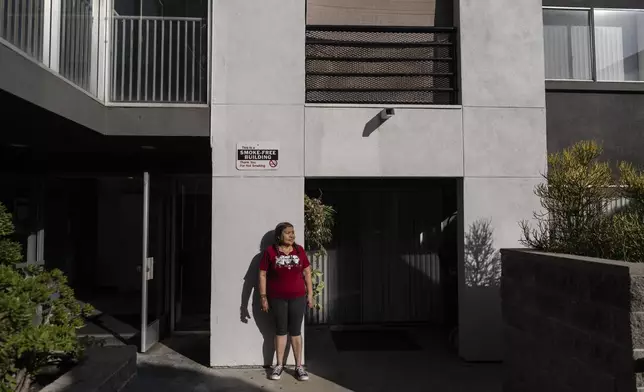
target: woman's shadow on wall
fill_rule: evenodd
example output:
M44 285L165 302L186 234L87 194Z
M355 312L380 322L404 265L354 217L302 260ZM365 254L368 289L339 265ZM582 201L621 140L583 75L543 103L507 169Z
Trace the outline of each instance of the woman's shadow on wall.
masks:
M272 315L262 311L258 287L259 275L259 267L262 256L265 249L275 244L275 236L272 229L263 236L259 245L259 252L254 256L244 277L244 281L241 298L240 315L240 321L245 324L248 324L249 320L253 319L263 338L262 352L263 356L264 366L268 367L272 366L275 352L275 327ZM284 363L289 354L289 347L287 346ZM248 306L251 305L250 312Z

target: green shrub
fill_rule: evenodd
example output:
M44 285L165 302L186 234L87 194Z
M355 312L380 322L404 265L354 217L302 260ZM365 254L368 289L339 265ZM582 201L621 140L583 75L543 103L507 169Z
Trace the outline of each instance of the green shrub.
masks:
M322 202L321 198L312 198L305 195L304 205L305 209L305 229L306 249L311 256L313 292L316 299L316 305L317 309L321 309L320 301L319 299L325 287L323 279L323 274L319 267L319 259L326 255L325 246L332 241L332 230L334 223L335 210Z
M39 373L43 367L77 360L82 353L83 346L76 336L76 331L84 325L84 316L89 315L91 308L80 305L62 272L58 270L48 271L38 265L19 269L15 264L22 260L19 244L8 239L14 230L10 215L0 203L0 392L27 390L33 377Z
M619 168L619 176L614 176L609 163L601 160L602 147L594 141L582 141L559 153L550 154L548 158L549 170L544 176L545 181L535 188L535 194L539 197L543 211L533 213L534 225L527 221L521 221L522 235L521 242L528 247L546 252L563 253L636 262L644 262L644 175L628 163L620 163ZM610 211L606 208L610 203L622 197L630 202L627 206L616 211Z

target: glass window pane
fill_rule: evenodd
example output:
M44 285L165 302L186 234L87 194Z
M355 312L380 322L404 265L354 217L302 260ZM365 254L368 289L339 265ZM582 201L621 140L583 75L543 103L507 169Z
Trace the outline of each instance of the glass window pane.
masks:
M545 75L546 79L567 80L592 80L591 64L590 23L590 10L572 10L544 9L544 16Z
M619 10L595 10L595 52L597 67L597 79L603 81L644 81L644 11L638 10L623 11Z

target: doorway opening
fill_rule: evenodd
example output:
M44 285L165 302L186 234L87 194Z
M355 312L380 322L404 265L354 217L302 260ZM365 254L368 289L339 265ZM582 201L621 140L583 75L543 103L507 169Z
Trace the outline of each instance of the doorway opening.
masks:
M317 267L324 271L325 291L321 311L311 313L307 321L307 363L323 373L336 367L333 363L351 362L366 355L375 356L384 353L398 352L417 353L410 356L421 363L426 362L427 352L456 358L455 350L450 344L450 335L457 325L458 305L457 271L458 249L458 180L450 178L441 179L425 178L353 179L306 179L306 193L311 197L321 197L324 203L333 207L336 211L332 242L327 248L327 255Z
M346 325L423 324L452 327L455 322L456 292L455 282L457 250L456 216L457 212L456 179L317 179L306 181L306 193L312 197L322 197L323 202L336 210L332 244L327 247L328 255L321 266L325 271L324 316L310 322L315 324Z
M95 311L79 334L94 337L109 345L133 344L145 351L183 325L186 319L209 312L210 288L210 176L164 175L146 172L129 175L52 173L39 175L3 174L0 199L14 215L19 228L17 235L25 250L26 264L38 264L63 270L79 301L93 305ZM210 326L207 322L191 326L208 331Z

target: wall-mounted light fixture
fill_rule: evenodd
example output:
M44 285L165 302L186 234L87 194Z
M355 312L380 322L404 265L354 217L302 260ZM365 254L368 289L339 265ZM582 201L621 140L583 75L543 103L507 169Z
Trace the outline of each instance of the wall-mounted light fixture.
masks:
M385 108L380 112L380 116L381 120L385 121L395 115L395 109L393 108Z

